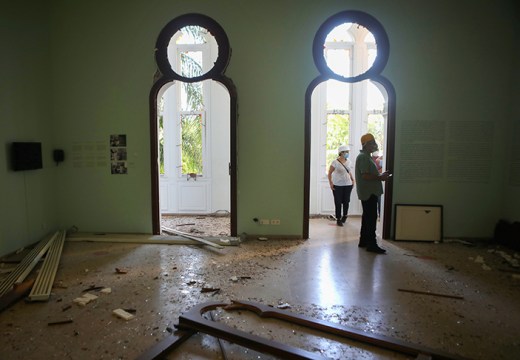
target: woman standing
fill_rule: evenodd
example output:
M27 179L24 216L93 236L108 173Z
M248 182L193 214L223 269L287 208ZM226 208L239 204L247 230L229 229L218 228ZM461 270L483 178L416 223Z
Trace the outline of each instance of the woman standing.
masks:
M338 226L343 226L347 218L348 211L351 192L354 184L354 180L350 166L350 161L348 160L349 154L349 146L343 145L338 148L338 158L333 161L332 162L329 168L328 175L329 183L334 197L336 221Z

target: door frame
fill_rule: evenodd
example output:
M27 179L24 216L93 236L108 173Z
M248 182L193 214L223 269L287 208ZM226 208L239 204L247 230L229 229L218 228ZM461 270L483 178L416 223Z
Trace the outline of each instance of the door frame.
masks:
M232 80L224 75L231 56L231 50L228 38L222 27L213 19L203 14L191 13L176 17L168 23L161 31L156 42L155 51L155 57L157 69L149 96L150 122L150 149L151 171L151 183L152 229L154 235L159 235L161 231L161 223L159 197L159 169L157 107L157 97L162 87L171 82L179 81L191 83L209 79L219 82L228 90L230 98L230 161L229 165L230 187L230 228L231 236L237 235L237 121L237 93L236 88ZM173 70L169 61L167 51L170 40L176 32L186 26L200 26L205 28L215 37L218 47L218 55L213 68L201 76L189 78L180 75Z
M386 150L386 169L393 173L395 150L395 115L396 99L395 90L391 82L380 74L386 65L389 55L389 40L385 30L378 20L365 12L349 10L338 13L328 18L320 27L315 36L313 44L313 58L320 75L313 79L307 88L305 95L305 109L304 150L304 197L302 238L309 239L310 182L310 173L311 129L312 125L311 120L311 106L312 94L317 86L322 82L332 79L344 82L354 83L369 79L380 84L386 90L388 98L388 104ZM324 57L323 45L328 34L337 26L346 22L357 23L367 28L375 37L377 46L377 55L372 67L362 74L347 78L333 72L328 66ZM391 237L393 185L393 177L384 183L384 211L382 237L387 240Z

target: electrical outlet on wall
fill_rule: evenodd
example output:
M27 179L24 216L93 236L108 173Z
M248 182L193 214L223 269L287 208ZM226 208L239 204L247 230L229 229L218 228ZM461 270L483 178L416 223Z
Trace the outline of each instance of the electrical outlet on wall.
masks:
M259 220L260 225L269 225L270 221L269 223L269 219L260 219L260 222Z
M271 225L280 225L280 220L278 219L272 219L271 221Z

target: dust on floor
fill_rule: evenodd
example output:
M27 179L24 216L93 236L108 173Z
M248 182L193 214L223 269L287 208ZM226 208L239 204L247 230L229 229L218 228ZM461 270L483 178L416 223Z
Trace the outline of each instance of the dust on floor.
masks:
M223 214L199 215L161 215L161 227L165 227L203 237L208 236L230 236L230 215L225 213Z

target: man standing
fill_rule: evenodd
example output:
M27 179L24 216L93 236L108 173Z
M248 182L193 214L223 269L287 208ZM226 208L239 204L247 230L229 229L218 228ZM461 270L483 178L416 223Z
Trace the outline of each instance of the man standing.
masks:
M380 254L384 254L386 251L378 246L376 236L377 214L377 205L378 197L383 194L382 181L386 181L391 175L388 171L380 174L375 163L370 154L378 150L378 146L372 134L368 133L361 137L362 149L356 159L355 172L358 198L361 200L363 209L360 236L359 247L364 247L367 251Z

